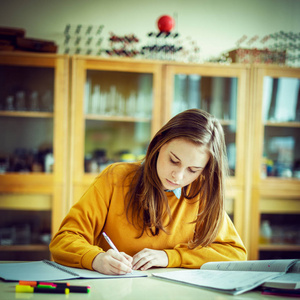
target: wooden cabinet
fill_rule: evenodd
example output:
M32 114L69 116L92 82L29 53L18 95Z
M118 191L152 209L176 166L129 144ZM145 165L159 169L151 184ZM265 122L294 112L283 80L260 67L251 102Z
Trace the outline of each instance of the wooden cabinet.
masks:
M59 225L66 210L65 206L67 173L66 166L67 159L68 113L68 58L57 55L46 55L19 53L2 53L0 55L0 82L1 86L0 97L0 139L1 143L0 152L0 259L27 260L38 259L42 257L49 257L48 243L53 232L57 231Z
M159 62L141 61L126 59L101 59L75 55L72 59L72 79L71 142L70 161L71 189L70 206L79 199L98 173L107 165L115 161L134 161L145 155L148 144L151 138L161 126L161 91L162 67Z
M230 178L228 179L226 208L241 236L246 239L246 232L247 228L244 224L245 217L244 213L245 199L245 170L247 163L245 158L247 153L247 128L248 98L248 87L250 76L250 68L244 65L237 65L203 64L203 65L170 63L164 66L164 111L163 120L164 122L181 111L191 108L199 108L207 111L217 117L222 125L224 130L230 171Z
M148 143L157 130L174 115L185 109L196 107L206 110L218 117L224 129L230 172L227 184L226 208L249 251L249 259L291 257L300 252L299 233L300 229L299 140L300 117L299 100L300 70L275 66L255 65L188 64L171 62L143 61L132 59L106 59L87 56L72 56L15 53L0 53L0 79L2 88L0 92L0 214L0 259L17 259L20 251L26 254L22 259L39 259L49 255L47 240L56 231L62 219L70 208L82 195L100 171L113 161L130 161L137 160L145 155ZM263 239L259 242L260 229L264 226L271 226L272 237L268 240ZM11 235L18 233L19 243L12 243Z
M252 68L253 80L252 84L253 96L251 101L252 149L251 153L252 167L249 171L253 174L252 179L251 241L250 255L251 259L274 258L298 258L300 251L300 183L299 179L300 161L300 69L287 68L275 66L256 65ZM267 237L265 231L267 229Z

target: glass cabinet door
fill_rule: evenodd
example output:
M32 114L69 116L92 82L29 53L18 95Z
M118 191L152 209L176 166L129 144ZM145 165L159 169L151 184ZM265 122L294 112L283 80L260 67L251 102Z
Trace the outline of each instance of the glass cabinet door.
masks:
M263 112L264 134L263 157L261 177L265 178L268 177L291 178L300 179L300 73L299 78L291 77L278 77L264 76L263 83Z
M54 69L47 67L17 66L9 65L0 65L0 80L1 84L0 97L0 105L1 111L0 126L3 130L0 131L0 139L2 142L0 148L0 173L15 172L43 172L52 173L54 161L53 152L53 113Z
M226 138L227 151L231 176L235 176L236 164L236 142L237 120L237 111L238 77L202 76L198 74L174 74L174 94L172 106L172 116L173 116L187 109L194 108L198 108L209 112L220 120L224 130Z
M197 108L202 109L210 113L219 119L224 131L231 177L237 182L242 175L244 166L243 159L244 145L243 136L245 127L246 93L246 86L247 70L245 67L229 66L190 66L171 65L167 67L167 84L171 87L167 89L165 98L168 99L170 109L166 108L165 120L175 115L184 110L192 108Z
M141 159L146 153L148 143L151 137L151 130L153 99L153 74L128 72L113 71L87 70L87 77L85 85L84 110L85 110L85 145L84 153L85 161L85 172L100 172L109 164L119 161L135 161Z
M300 82L300 70L295 68L287 68L272 66L259 66L254 70L255 84L257 88L255 96L253 100L253 110L255 113L253 121L254 129L257 134L254 138L255 140L255 146L253 150L255 162L254 179L254 184L259 184L261 180L265 180L264 189L268 188L272 189L271 184L275 189L279 188L281 184L293 184L294 180L299 180L300 158Z
M74 155L71 159L73 189L75 202L81 195L92 181L96 174L102 171L105 167L114 162L127 161L138 161L144 157L151 138L160 127L161 123L160 94L161 66L147 62L139 62L135 60L116 60L92 59L76 56L72 60L73 70L73 85L75 89L72 99L72 139L73 143L72 150Z

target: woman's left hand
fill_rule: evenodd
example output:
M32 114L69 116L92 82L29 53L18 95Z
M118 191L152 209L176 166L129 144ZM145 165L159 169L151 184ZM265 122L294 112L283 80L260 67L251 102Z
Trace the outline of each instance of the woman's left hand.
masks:
M145 248L133 256L132 267L133 265L133 270L146 270L152 267L167 267L168 263L168 257L165 251L161 250L157 250L149 249Z

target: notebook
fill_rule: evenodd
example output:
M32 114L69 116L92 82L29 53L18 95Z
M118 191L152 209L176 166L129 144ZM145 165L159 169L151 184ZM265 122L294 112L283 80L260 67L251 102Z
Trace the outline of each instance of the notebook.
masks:
M59 280L82 279L98 279L121 278L144 277L148 276L141 271L137 271L135 270L125 275L105 275L98 272L85 269L76 268L68 267L64 266L52 261L46 260L29 262L15 263L4 263L0 264L0 278L7 281L17 281L21 280L32 281L54 281Z
M297 263L298 259L284 260L264 260L240 261L210 262L206 263L199 269L174 271L163 273L153 273L152 275L159 278L175 281L213 290L230 294L237 295L253 289L267 282L269 283L276 281L281 282L291 267ZM287 279L288 282L293 283L292 279Z

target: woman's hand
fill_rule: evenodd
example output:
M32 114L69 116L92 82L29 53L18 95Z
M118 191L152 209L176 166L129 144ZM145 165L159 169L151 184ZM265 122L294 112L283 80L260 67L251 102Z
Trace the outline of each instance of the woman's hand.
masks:
M132 265L134 270L138 270L139 269L143 271L148 269L152 267L167 267L168 263L168 257L165 251L161 250L157 250L149 249L145 248L133 256L133 258Z
M107 275L122 275L133 272L132 271L132 257L123 252L119 253L112 249L111 249L106 252L102 253L99 253L94 259L92 265L92 267L94 270Z

